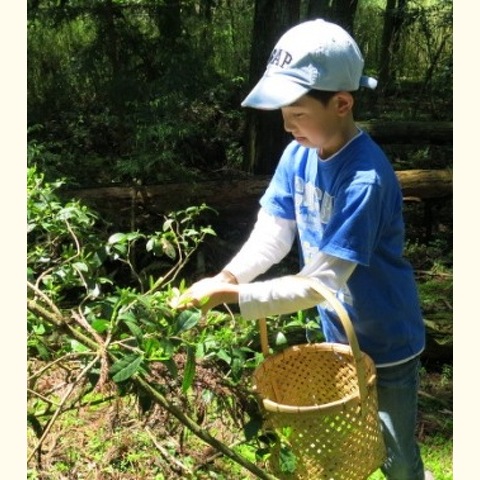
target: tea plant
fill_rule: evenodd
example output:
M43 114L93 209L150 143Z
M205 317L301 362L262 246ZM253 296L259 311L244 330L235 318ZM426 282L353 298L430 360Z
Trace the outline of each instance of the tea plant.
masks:
M224 377L232 386L238 385L245 364L256 362L256 354L246 347L234 348L217 333L217 324L232 320L227 314L213 313L204 318L197 309L178 312L169 307L172 298L185 288L183 281L177 281L178 275L196 249L207 235L216 234L210 227L197 227L196 222L207 206L193 207L166 216L160 231L148 236L140 232L114 233L103 240L97 215L76 200L62 202L55 193L62 182L48 183L34 167L28 170L28 225L27 286L29 371L28 376L28 420L38 439L29 450L28 460L41 464L42 446L59 417L67 412L91 401L91 395L100 394L100 401L117 396L135 395L142 411L146 412L157 403L201 439L261 478L269 478L260 469L211 435L189 416L194 410L188 401L200 363L207 361L226 366ZM141 246L153 259L166 257L168 268L158 278L136 269L135 252ZM58 368L69 373L65 382L45 388L49 373ZM114 274L124 267L131 273L132 282L120 283Z

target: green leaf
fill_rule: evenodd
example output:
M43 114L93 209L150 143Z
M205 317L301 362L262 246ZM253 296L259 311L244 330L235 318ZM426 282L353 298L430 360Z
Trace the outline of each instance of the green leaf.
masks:
M297 463L297 459L293 452L292 452L290 448L286 447L281 447L279 454L279 458L280 468L281 472L286 473L294 473L296 469Z
M123 233L117 233L112 235L111 235L108 240L109 245L110 244L113 244L118 243L122 241L126 238L126 235Z
M89 270L88 265L83 262L76 262L72 264L73 267L79 271L86 272L90 271Z
M136 339L138 343L141 343L143 339L143 333L140 327L134 322L128 321L124 321L124 322L129 329L132 334Z
M175 329L174 334L178 334L185 331L190 329L197 325L201 318L201 312L198 310L183 310L179 315L176 320L175 325Z
M125 235L126 240L131 242L132 241L137 240L144 237L145 236L141 234L137 231L133 231L135 232L130 232L126 234Z
M78 209L73 206L66 206L62 208L61 208L59 212L58 213L58 218L62 220L68 220L77 216L79 212Z
M147 356L148 360L153 361L158 360L164 362L172 357L174 353L174 345L167 339L162 339L158 340L153 338L150 338L145 341L144 345L144 349Z
M201 342L197 344L196 351L196 357L199 358L203 358L205 355L205 344Z
M245 438L247 442L254 438L256 438L259 432L262 427L262 418L260 417L253 417L250 421L245 424L243 428Z
M186 393L191 386L192 385L195 373L195 353L193 348L189 346L187 349L187 360L185 365L183 381L182 382L182 393Z
M177 253L173 244L164 238L161 239L161 244L163 251L169 258L174 259L176 258Z
M209 234L215 236L216 236L216 232L211 228L209 227L205 227L203 228L202 229L202 233Z
M172 219L168 219L164 222L163 226L163 230L164 232L172 228L172 227L174 220Z
M76 340L71 340L70 344L72 351L77 353L81 353L89 351L89 348L82 344Z
M223 349L222 349L217 352L217 357L223 360L224 360L229 366L232 359L232 357Z
M245 359L237 356L235 356L231 365L231 367L232 375L235 380L239 380L244 369Z
M110 324L111 323L107 320L103 319L96 319L92 321L91 325L94 330L99 333L102 333L107 330Z
M126 380L138 372L140 366L144 359L142 355L132 354L127 355L114 363L110 369L110 373L114 382L118 383Z
M35 325L33 326L33 330L36 335L41 335L45 334L46 330L44 324L39 324L41 325Z
M146 246L146 251L149 252L153 250L156 245L156 240L155 238L151 238L147 241Z

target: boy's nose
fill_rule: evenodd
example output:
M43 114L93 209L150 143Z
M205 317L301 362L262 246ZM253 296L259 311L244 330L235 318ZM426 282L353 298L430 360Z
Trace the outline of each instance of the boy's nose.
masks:
M294 127L293 126L291 122L289 122L285 117L283 123L284 124L284 128L287 132L291 133L292 132Z

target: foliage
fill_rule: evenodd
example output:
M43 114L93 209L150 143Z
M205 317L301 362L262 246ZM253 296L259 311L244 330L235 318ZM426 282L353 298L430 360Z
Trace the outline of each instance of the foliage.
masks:
M148 236L138 232L105 232L105 227L96 214L76 200L61 201L56 194L63 181L46 182L44 176L33 167L28 169L28 284L28 454L29 478L64 478L65 472L82 472L88 465L99 475L135 479L140 472L151 478L212 478L212 462L220 478L251 478L244 472L268 460L268 434L261 430L260 411L249 387L249 375L262 359L256 325L228 312L216 311L203 318L197 310L178 312L170 308L171 301L185 286L178 276L205 237L215 235L211 228L197 225L205 206L191 208L165 216L161 231ZM313 341L318 341L313 312L308 311L271 321L271 349L278 351L292 344L304 341L306 327ZM280 461L287 472L294 468L296 459L290 454L287 431L280 441ZM162 274L154 276L139 260L138 253L160 263ZM444 369L441 381L434 384L446 386L451 383L451 371ZM223 458L204 449L207 442L217 451L225 448ZM78 458L79 444L82 448L83 461ZM61 439L59 444L51 443L52 437Z
M36 2L29 11L28 34L29 77L28 90L30 165L39 165L49 181L61 177L83 186L117 183L157 183L186 180L224 166L238 164L238 146L242 136L241 115L231 107L238 105L244 78L239 70L242 63L232 59L247 58L247 27L238 31L237 26L249 21L244 2L234 2L219 10L213 8L213 4L198 11L194 1L183 2L179 16L169 20L168 15L173 15L174 8L148 1L132 2L106 2L96 5L86 0L78 0L59 7L52 2ZM205 17L213 22L215 36L210 35L206 28ZM213 48L213 40L221 42L221 48ZM83 165L82 169L76 168L80 160ZM231 66L225 70L228 57Z
M83 186L172 182L197 178L210 178L218 172L240 168L242 152L246 145L244 130L244 113L238 106L249 87L249 64L254 4L246 0L207 2L182 1L154 2L149 0L94 2L83 0L60 2L41 0L28 3L28 88L29 164L39 166L49 181L64 177L68 183ZM404 118L451 119L452 90L452 1L410 2L401 41L401 48L395 62L398 85L391 103L380 102L374 111L376 116L400 115ZM379 32L383 30L384 2L370 1L360 2L355 22L355 36L366 56L366 72L374 76L378 73L380 58ZM362 112L369 114L368 104Z
M228 311L213 312L203 319L196 309L180 313L170 308L170 300L185 287L179 276L203 241L214 234L213 229L197 224L209 209L204 205L165 215L161 229L152 233L114 231L94 212L75 200L62 201L55 193L65 185L149 184L217 177L240 167L244 142L244 114L238 107L247 89L254 3L246 0L199 2L194 1L108 0L28 1L28 250L27 254L28 316L28 478L55 478L98 476L123 479L152 478L249 478L246 470L265 461L258 408L248 388L248 376L262 358L255 326ZM375 116L405 119L451 119L452 1L409 1L408 18L396 64L398 83L392 97L376 105ZM407 251L421 277L420 291L427 321L436 321L438 313L451 317L452 292L450 243L417 241L414 235ZM360 3L355 25L356 37L366 56L367 74L378 73L384 1L370 0ZM450 478L451 423L435 424L430 416L423 423L433 435L423 436L428 462L434 462L436 478ZM275 351L305 340L305 325L312 341L321 340L318 330L308 328L313 314L300 312L296 316L279 318L272 328L270 344ZM436 152L416 152L409 160L425 169L445 161ZM421 407L443 413L446 407L431 399ZM450 385L451 375L444 371L439 384ZM284 440L286 470L293 465ZM435 457L435 451L445 452L442 458Z
M46 183L44 176L33 167L28 170L28 299L28 418L33 434L29 456L29 465L36 458L37 466L41 464L43 443L60 417L85 405L133 395L141 411L146 414L158 403L202 439L226 451L235 461L237 457L251 469L259 469L199 427L185 412L194 414L199 404L190 397L198 394L195 388L198 370L206 372L209 367L222 382L221 389L211 379L201 393L201 405L208 405L214 398L216 407L223 410L231 401L232 390L243 402L251 403L242 383L244 369L254 368L262 356L236 337L248 338L252 329L238 326L230 315L215 312L203 319L199 310L176 311L170 307L173 299L184 287L183 281L176 281L178 275L205 236L215 234L211 227L197 226L196 222L206 207L190 207L166 217L161 231L145 237L141 232L115 233L102 240L97 215L75 200L61 202L56 193L62 182ZM169 266L159 278L136 269L134 251L141 246L154 259L167 258ZM68 377L52 389L44 388L59 371L69 372ZM132 276L118 275L121 268L126 268ZM233 328L217 328L230 321Z

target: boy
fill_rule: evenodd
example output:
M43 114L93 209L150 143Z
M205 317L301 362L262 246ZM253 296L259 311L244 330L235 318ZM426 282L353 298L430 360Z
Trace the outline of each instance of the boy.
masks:
M403 259L404 231L401 191L394 170L382 151L367 134L356 126L352 111L354 101L352 93L361 87L376 88L376 80L362 75L364 63L360 50L350 35L337 25L319 19L298 24L283 35L273 50L265 74L241 105L259 109L281 109L285 128L295 138L284 151L270 183L260 202L258 218L249 238L237 254L218 275L196 282L182 297L187 306L198 306L205 298L204 311L223 303L238 303L243 318L250 319L294 312L317 305L326 341L348 343L335 315L301 277L309 277L331 289L347 310L354 326L361 349L372 357L377 367L379 411L388 457L381 470L390 480L420 480L433 478L430 473L425 474L415 435L417 403L419 357L425 346L425 332L412 267ZM297 236L301 247L302 268L295 283L289 276L249 283L287 255Z

